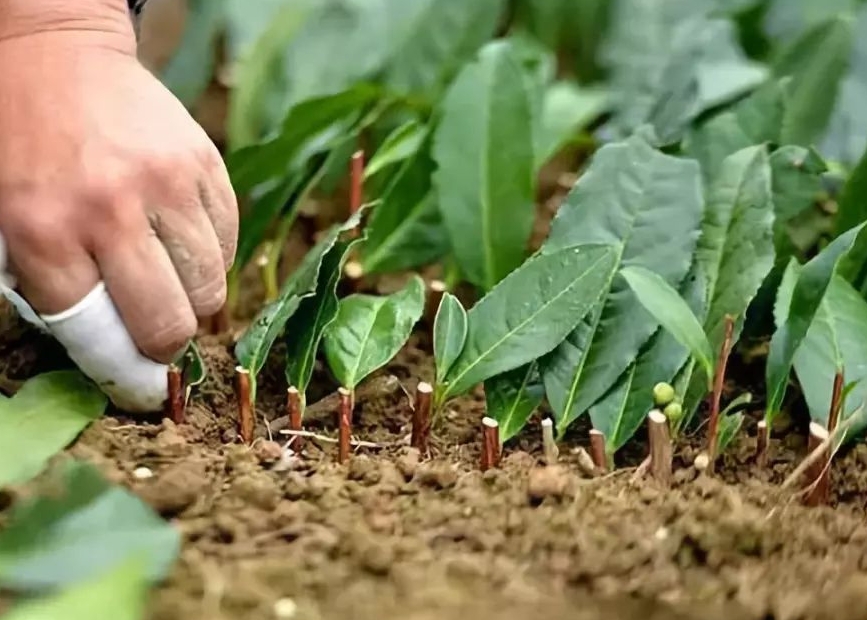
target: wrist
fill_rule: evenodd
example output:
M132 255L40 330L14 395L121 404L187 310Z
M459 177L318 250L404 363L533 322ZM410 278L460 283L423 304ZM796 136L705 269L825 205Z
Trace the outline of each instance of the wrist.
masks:
M130 9L127 0L0 0L0 43L9 39L52 33L84 33L90 38L103 38L108 45L135 53L136 40L130 16Z

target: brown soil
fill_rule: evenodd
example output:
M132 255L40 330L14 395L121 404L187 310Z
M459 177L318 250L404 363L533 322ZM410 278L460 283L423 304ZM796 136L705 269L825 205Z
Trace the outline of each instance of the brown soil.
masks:
M644 450L638 438L615 473L594 479L583 477L570 449L585 443L586 428L579 428L561 446L561 465L542 466L537 421L506 447L501 469L478 472L481 393L456 401L435 430L435 455L424 459L407 447L410 394L417 379L431 377L428 336L422 328L393 363L371 380L374 389L360 390L354 429L355 437L380 444L380 449L358 449L347 465L337 466L333 444L308 440L299 458L281 460L281 449L267 442L265 420L284 415L278 352L260 381L258 440L251 449L237 444L235 408L230 388L233 359L225 341L203 338L210 374L190 405L187 425L110 415L91 427L70 450L73 455L93 461L112 479L130 487L182 531L185 542L179 563L151 600L150 619L278 618L276 608L295 605L295 618L478 618L695 618L831 618L843 620L867 617L867 526L864 522L867 448L862 445L837 459L834 472L834 507L808 509L778 491L778 484L804 451L802 435L794 426L775 442L772 468L758 473L749 462L754 440L745 435L722 461L717 478L701 477L688 464L696 451L688 444L679 451L675 488L664 492L651 481L631 479ZM9 329L3 348L3 377L17 379L60 363L31 332ZM335 437L333 416L323 406L308 421L310 430ZM320 371L310 401L329 393L336 386ZM156 474L147 481L134 480L131 472L144 465Z

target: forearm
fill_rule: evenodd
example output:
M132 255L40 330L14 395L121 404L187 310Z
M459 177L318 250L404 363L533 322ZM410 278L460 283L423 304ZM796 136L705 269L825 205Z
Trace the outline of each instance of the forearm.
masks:
M130 13L139 11L144 2L140 0L131 1L125 0L0 0L0 41L8 39L48 32L77 32L104 33L125 48L135 45L135 36L130 18Z

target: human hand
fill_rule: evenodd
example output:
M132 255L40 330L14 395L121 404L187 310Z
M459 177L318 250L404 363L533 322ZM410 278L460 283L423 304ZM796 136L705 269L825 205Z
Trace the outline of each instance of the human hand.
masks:
M123 0L80 0L60 3L37 0L5 0L0 7L0 230L5 238L10 269L24 298L38 313L50 319L46 323L86 374L95 375L116 403L130 409L157 409L166 397L164 365L181 352L197 328L197 318L217 313L226 298L226 273L235 253L238 226L237 203L219 152L181 104L135 57L135 38ZM87 318L75 324L80 309ZM127 359L112 359L113 350Z

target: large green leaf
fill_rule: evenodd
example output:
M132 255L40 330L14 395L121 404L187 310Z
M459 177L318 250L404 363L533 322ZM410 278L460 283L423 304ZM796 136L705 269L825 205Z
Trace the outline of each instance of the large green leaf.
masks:
M839 267L842 276L846 270L846 255L854 249L862 248L867 241L867 237L863 233L865 224L863 223L839 236L802 268L793 289L786 319L776 330L771 339L766 369L767 396L765 418L770 422L778 413L783 400L795 354L806 336L828 288Z
M430 130L429 126L421 123L413 118L401 124L389 133L366 166L364 172L364 178L368 179L373 177L383 170L408 159L417 153L426 140Z
M320 344L326 329L335 320L338 310L338 299L336 291L346 259L355 244L362 241L363 237L356 237L347 241L339 241L325 254L319 271L315 294L302 300L297 310L287 323L285 328L287 349L285 373L288 385L296 387L304 395L311 380Z
M672 334L683 346L687 347L693 356L703 368L707 386L712 380L715 366L713 349L699 321L687 303L669 283L658 275L642 267L625 267L621 273L640 302L668 332Z
M806 31L838 15L850 12L857 6L860 0L824 0L820 2L813 0L771 0L764 17L764 29L768 36L778 41L789 42L800 36Z
M867 355L862 342L863 334L867 333L867 303L849 283L838 275L833 277L808 330L794 357L794 368L813 420L826 425L830 409L833 383L837 370L843 370L846 384L855 383L845 402L845 408L841 413L841 420L845 419L862 406L867 398ZM793 259L789 264L778 290L777 302L775 306L775 319L778 326L785 323L791 302L793 290L802 267ZM863 429L853 429L853 435Z
M822 175L828 170L825 162L814 149L791 145L778 148L770 155L774 207L776 224L782 224L801 214L816 203L824 190Z
M838 214L835 224L835 228L838 233L845 231L867 220L867 151L866 149L861 158L844 185L838 200Z
M223 0L188 0L187 5L187 13L181 46L163 70L161 80L182 102L188 106L196 102L207 87L213 74L216 42L225 21L225 13Z
M122 487L112 486L89 464L69 461L62 469L62 491L58 496L56 492L23 500L12 508L7 527L0 534L0 587L16 590L35 590L61 587L92 578L124 561L135 558L143 563L148 579L155 581L161 580L172 566L180 548L180 532L165 522L137 497Z
M771 81L748 97L710 118L693 129L684 142L687 154L697 159L701 164L705 182L709 183L718 174L724 160L735 152L751 146L770 143L779 143L785 110L784 90L781 82Z
M51 457L72 442L85 427L102 415L107 403L107 398L96 386L77 371L56 371L39 375L26 381L18 392L11 398L0 397L0 488L26 481L39 473Z
M824 135L834 108L839 85L847 69L852 48L853 24L850 18L842 16L820 24L791 44L774 65L774 72L779 77L792 76L781 137L783 143L806 146L815 143Z
M251 372L254 377L258 374L274 342L283 331L287 322L296 312L304 299L315 296L321 266L325 256L335 246L342 234L352 230L357 226L364 211L362 208L342 225L334 225L307 254L298 267L282 286L279 297L262 308L235 346L235 355L242 365Z
M491 42L482 49L477 60L465 66L449 90L443 103L442 118L435 134L433 155L438 167L434 179L443 218L455 256L468 280L484 290L488 290L519 265L525 256L534 216L533 199L534 158L531 110L521 68L508 40Z
M334 320L326 329L324 335L324 351L330 368L342 385L351 391L366 377L389 362L406 342L423 312L425 297L425 287L420 277L414 274L404 288L388 296L378 296L355 294L341 300Z
M698 235L703 206L700 171L696 162L665 155L636 136L623 142L606 145L597 152L588 168L565 200L552 224L551 233L542 250L543 254L583 243L611 244L615 249L617 267L640 266L659 274L675 288L687 274ZM623 278L614 277L606 284L605 301L584 319L558 347L540 363L548 399L556 415L559 433L606 393L638 355L639 351L658 327L656 320L639 304Z
M757 146L741 150L726 158L711 186L695 257L703 273L707 286L708 309L703 324L713 350L717 351L722 345L725 315L731 315L740 321L774 262L773 224L774 212L770 164L765 147Z
M763 69L747 59L740 49L734 28L728 20L708 18L715 4L710 0L617 0L614 4L612 31L604 49L603 61L611 74L612 102L616 111L614 126L622 135L627 135L646 122L652 121L663 141L673 139L700 113L741 94L758 84L764 74Z
M589 412L594 428L602 432L606 440L606 450L610 455L627 443L645 421L647 413L653 406L652 394L653 386L662 381L672 382L677 372L687 360L691 352L671 332L663 327L647 343L636 360L620 378L608 394L590 408ZM681 286L681 293L691 313L696 316L703 315L704 296L706 287L699 271L693 268Z
M822 142L821 151L827 158L837 160L848 166L853 166L867 147L867 106L862 105L867 97L867 5L862 4L855 25L854 43L849 62L848 73L840 85L834 109L832 113L827 132Z
M597 245L584 245L535 255L499 283L468 312L466 342L460 355L447 374L438 399L439 403L465 392L487 379L525 365L548 353L557 346L582 318L596 306L607 291L615 270L617 253L615 248Z
M366 226L368 237L362 248L361 259L364 272L372 274L410 269L432 262L448 252L448 240L438 207L436 194L432 185L432 177L435 167L430 155L428 143L413 156L405 162L384 191Z
M457 69L475 53L478 48L494 34L504 5L503 0L416 0L410 3L403 0L390 0L389 11L404 10L406 15L398 28L390 35L393 51L384 71L383 80L392 88L401 93L431 97L451 78Z
M484 382L487 415L497 420L499 427L499 436L502 443L509 440L521 431L532 414L541 403L544 397L544 389L536 362L532 363L493 377Z
M467 313L458 299L449 292L444 292L434 321L433 332L433 345L436 368L436 384L443 382L452 366L459 356L464 347L467 335Z
M149 584L139 565L134 562L128 562L106 571L95 577L76 584L58 593L42 598L21 603L4 615L4 620L92 620L98 612L110 613L113 620L139 620L144 617Z

